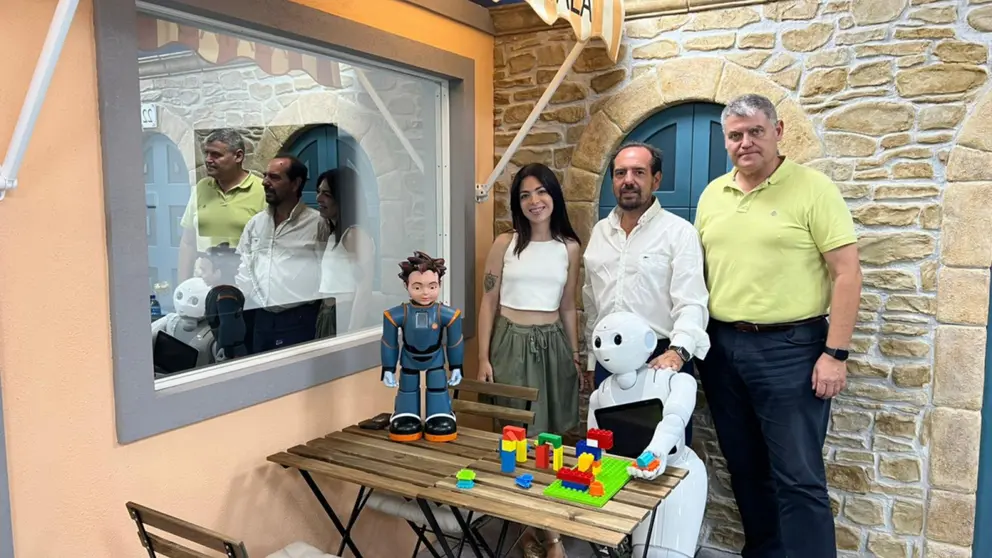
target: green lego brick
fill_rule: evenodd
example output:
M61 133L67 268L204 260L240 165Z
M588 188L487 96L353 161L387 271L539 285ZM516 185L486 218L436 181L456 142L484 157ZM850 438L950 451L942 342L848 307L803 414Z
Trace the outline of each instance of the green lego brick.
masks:
M554 448L560 448L562 445L562 437L559 435L548 433L541 433L538 437L537 445L541 445L545 443L551 443Z
M476 477L476 473L469 469L462 469L458 471L456 476L457 480L462 481L473 481Z
M544 490L543 494L550 497L596 507L602 507L623 488L630 478L626 468L632 464L631 460L610 457L604 456L601 461L601 473L595 478L604 486L604 495L597 497L592 496L586 491L576 490L563 487L560 480L556 480Z

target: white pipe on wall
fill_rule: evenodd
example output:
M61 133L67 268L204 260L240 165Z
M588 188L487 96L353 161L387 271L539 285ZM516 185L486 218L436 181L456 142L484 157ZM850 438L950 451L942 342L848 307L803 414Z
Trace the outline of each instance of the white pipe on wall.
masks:
M80 0L60 0L57 6L18 120L4 159L0 167L0 201L4 198L6 191L17 187L17 175L24 157L39 112L44 100L69 29Z

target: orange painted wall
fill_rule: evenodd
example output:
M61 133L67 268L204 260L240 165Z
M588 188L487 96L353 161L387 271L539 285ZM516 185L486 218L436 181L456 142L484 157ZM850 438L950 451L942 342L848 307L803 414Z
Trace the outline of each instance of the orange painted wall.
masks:
M374 408L388 408L392 394L377 382L378 372L371 371L126 446L116 444L106 261L106 248L91 0L81 1L19 177L21 186L0 203L0 360L16 554L20 557L128 557L144 555L123 506L126 500L135 500L245 539L252 556L260 557L299 538L335 552L338 538L298 476L265 463L264 456L354 422ZM477 178L482 181L492 166L492 37L395 0L309 1L313 6L477 60ZM0 155L5 153L57 0L5 0L0 3L0 30L4 51L0 89ZM393 557L409 551L413 539L406 525L370 513L358 523L358 540L369 556ZM477 210L478 270L491 239L492 212L490 203ZM353 498L353 486L327 484L339 506Z

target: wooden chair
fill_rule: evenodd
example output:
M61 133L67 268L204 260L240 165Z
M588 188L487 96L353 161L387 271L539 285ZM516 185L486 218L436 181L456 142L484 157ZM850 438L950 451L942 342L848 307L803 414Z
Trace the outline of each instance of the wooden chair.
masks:
M538 399L539 389L483 382L463 378L459 384L452 388L452 408L457 416L469 415L504 422L514 423L525 428L533 422L535 414L531 409L532 403ZM430 537L430 532L426 525L426 519L416 503L407 501L401 497L373 492L368 499L367 505L375 510L407 520L413 528L425 536ZM434 507L434 514L447 539L451 540L457 547L455 551L456 555L461 555L461 551L466 542L461 528L451 509L443 505ZM523 401L525 409L521 409L458 398L461 392L475 393L479 396L511 398ZM495 556L493 549L489 548L479 530L489 518L483 515L467 517L467 521L473 534L485 553L490 557ZM419 536L412 557L417 557L422 542Z
M231 558L249 558L243 542L133 502L127 502L126 506L130 516L137 526L139 538L150 558L162 557L171 558L217 558L222 555ZM269 556L268 558L339 558L323 552L305 543L295 542ZM149 526L220 554L206 553L148 531Z
M531 409L533 403L538 399L539 389L533 388L485 382L463 378L460 383L453 388L452 401L452 407L456 415L466 414L479 417L490 418L496 421L495 427L501 423L512 423L526 428L533 422L535 414ZM525 409L497 405L481 401L472 401L459 398L459 392L470 392L486 398L494 398L498 397L521 400L525 403Z

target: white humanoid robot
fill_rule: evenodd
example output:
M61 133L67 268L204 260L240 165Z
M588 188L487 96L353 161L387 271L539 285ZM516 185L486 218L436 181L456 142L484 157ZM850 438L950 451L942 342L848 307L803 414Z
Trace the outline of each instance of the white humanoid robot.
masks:
M596 324L590 343L597 361L611 374L590 397L588 412L588 429L598 428L595 411L602 408L656 398L663 403L663 417L644 451L652 453L661 465L650 471L631 466L627 470L634 478L654 480L669 466L688 470L688 474L659 505L650 541L646 541L649 529L650 515L634 530L632 537L633 557L643 556L645 543L648 547L647 558L690 558L695 555L707 499L708 479L705 465L692 449L685 445L685 429L696 403L697 383L692 375L667 369L656 370L645 363L655 348L658 339L649 324L633 313L620 312L607 315ZM614 432L615 437L623 436L623 432Z
M201 367L212 363L216 360L214 336L206 317L206 300L211 287L200 277L192 277L178 285L173 295L175 311L166 315L152 323L151 328L153 342L160 330L197 349L198 355L196 367Z

